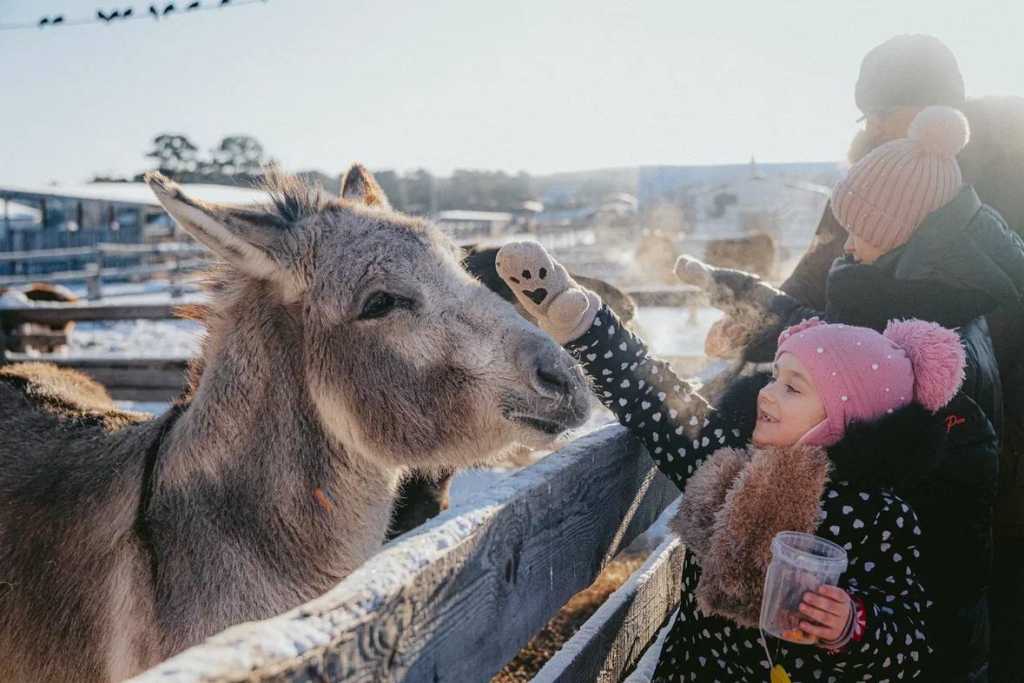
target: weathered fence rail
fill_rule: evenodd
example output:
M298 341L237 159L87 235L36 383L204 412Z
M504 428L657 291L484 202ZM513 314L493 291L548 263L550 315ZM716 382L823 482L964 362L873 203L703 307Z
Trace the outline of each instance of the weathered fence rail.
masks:
M51 362L59 366L80 371L104 385L114 400L152 402L169 402L180 396L185 387L185 373L190 359L181 357L159 358L60 357L46 358L24 354L11 353L6 355L7 362Z
M83 269L44 273L25 273L0 276L0 287L8 287L40 282L57 283L86 282L90 300L102 297L102 281L106 279L150 276L159 273L168 273L173 283L185 273L205 267L209 264L209 252L201 245L189 243L128 244L100 243L93 247L88 247L0 253L0 264L16 264L76 260L87 264ZM157 257L159 262L105 267L103 260L113 258L123 259L132 257L141 259Z
M534 679L534 683L577 683L583 681L598 681L602 683L618 683L636 664L641 656L656 638L661 627L677 607L681 589L682 565L685 550L678 538L670 536L654 551L645 563L627 582L611 595L599 609L542 669Z
M134 679L139 683L190 681L399 681L436 683L486 681L499 671L572 595L589 585L615 554L645 529L679 493L622 427L612 425L583 437L465 504L451 510L392 543L326 595L280 617L233 627Z

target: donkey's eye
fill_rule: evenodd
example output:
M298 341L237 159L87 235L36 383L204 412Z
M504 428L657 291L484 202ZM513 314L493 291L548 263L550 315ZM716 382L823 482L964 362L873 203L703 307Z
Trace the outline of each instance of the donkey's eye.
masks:
M384 317L397 307L401 306L408 303L405 299L398 297L387 292L380 291L374 293L366 300L358 317L360 320L364 320Z

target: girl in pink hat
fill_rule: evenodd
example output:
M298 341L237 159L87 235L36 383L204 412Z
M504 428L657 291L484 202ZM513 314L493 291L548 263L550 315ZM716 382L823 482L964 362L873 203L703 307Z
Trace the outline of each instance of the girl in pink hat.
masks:
M748 402L727 397L716 410L673 373L668 364L650 357L642 340L630 333L594 293L579 286L537 242L520 242L504 246L497 255L497 270L538 325L575 353L593 380L595 394L644 444L657 465L684 493L674 528L687 546L680 611L663 648L655 681L768 681L772 664L784 668L793 680L849 681L909 679L919 675L930 652L925 616L928 599L918 577L920 527L912 508L892 491L894 486L926 473L942 450L949 418L964 419L941 411L963 381L964 351L955 332L921 321L892 322L883 334L864 328L807 321L781 334L773 380ZM782 530L813 533L845 548L850 563L838 586L824 586L804 594L796 643L763 636L758 628L764 578L773 537Z

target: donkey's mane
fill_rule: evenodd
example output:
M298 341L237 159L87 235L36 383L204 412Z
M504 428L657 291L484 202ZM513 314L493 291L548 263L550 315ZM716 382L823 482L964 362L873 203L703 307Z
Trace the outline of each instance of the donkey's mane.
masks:
M334 200L319 183L310 183L296 176L286 174L278 166L269 166L256 187L267 192L272 203L264 208L271 214L290 224L318 214L328 207Z

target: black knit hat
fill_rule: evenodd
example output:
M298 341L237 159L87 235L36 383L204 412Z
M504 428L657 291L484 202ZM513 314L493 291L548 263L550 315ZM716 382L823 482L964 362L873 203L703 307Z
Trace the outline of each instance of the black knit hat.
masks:
M887 40L867 53L862 62L855 90L856 105L863 112L888 107L943 105L957 107L963 104L965 97L964 83L955 57L951 50L937 38L927 35L900 35Z

